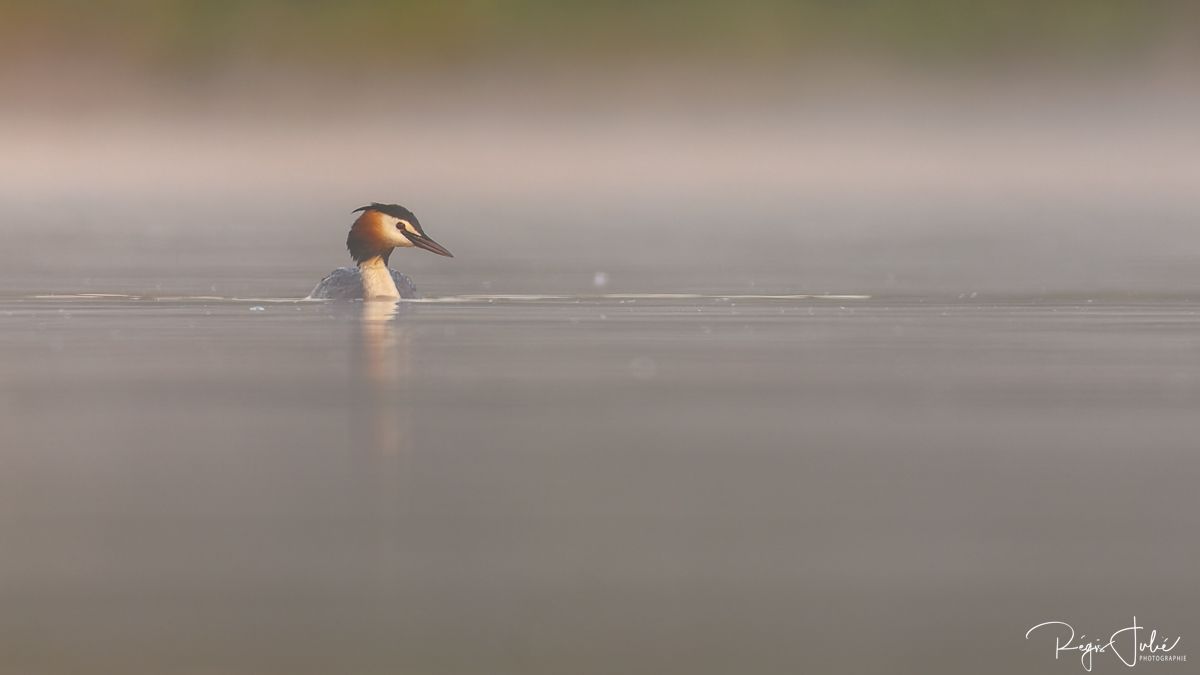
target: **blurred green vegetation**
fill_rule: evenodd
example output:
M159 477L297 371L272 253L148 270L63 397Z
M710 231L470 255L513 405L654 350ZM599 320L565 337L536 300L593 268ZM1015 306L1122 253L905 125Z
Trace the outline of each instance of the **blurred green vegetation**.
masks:
M1183 34L1197 20L1193 3L1182 0L798 0L610 0L602 2L555 0L460 0L451 2L358 0L327 2L315 0L4 0L0 10L0 53L7 58L81 54L167 67L221 67L246 62L304 66L357 64L384 67L486 62L502 58L637 59L648 57L786 60L815 54L947 63L1032 58L1047 54L1100 59L1142 51Z

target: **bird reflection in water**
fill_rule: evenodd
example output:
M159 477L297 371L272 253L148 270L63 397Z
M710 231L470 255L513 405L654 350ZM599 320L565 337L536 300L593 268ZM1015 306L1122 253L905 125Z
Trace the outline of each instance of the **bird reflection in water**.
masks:
M352 305L359 311L351 372L352 399L349 436L356 477L363 491L364 506L372 515L376 551L373 557L377 564L375 582L380 590L395 589L400 583L405 518L415 497L412 491L417 482L412 475L414 442L409 407L404 399L411 379L411 332L402 320L402 313L411 308L391 300L370 300Z
M360 308L359 338L354 360L353 375L358 387L354 408L357 413L354 426L355 446L371 448L379 455L399 454L405 439L407 428L403 405L400 400L402 382L411 376L409 355L410 337L398 319L402 308L400 304L391 300L373 300L355 304Z

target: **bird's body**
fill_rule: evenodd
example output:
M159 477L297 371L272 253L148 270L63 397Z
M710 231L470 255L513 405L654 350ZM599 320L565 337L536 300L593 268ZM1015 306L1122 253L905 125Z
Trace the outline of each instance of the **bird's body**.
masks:
M334 270L319 283L309 295L309 299L326 299L349 300L363 299L365 296L362 272L356 267L341 267ZM389 274L397 290L398 298L415 298L420 297L415 286L409 277L397 271L388 269Z
M415 215L404 207L394 204L373 203L355 210L363 212L352 225L347 240L347 248L357 264L357 268L338 268L320 282L308 297L314 299L393 299L418 297L416 289L409 277L388 268L388 262L391 254L396 247L418 247L448 257L453 257L450 252L425 234Z

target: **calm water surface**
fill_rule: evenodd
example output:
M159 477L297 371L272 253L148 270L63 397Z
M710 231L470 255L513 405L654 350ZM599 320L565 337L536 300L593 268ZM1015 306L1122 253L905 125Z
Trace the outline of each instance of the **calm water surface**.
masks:
M1051 646L1019 639L1032 624L1063 616L1086 618L1097 632L1126 625L1132 615L1197 642L1195 565L1200 391L1200 301L1171 296L879 295L868 298L633 297L461 298L398 305L153 297L4 297L0 304L0 671L7 673L524 673L1075 672L1077 665L1053 661Z
M0 675L361 675L941 673L1081 673L1077 663L1054 659L1052 638L1023 640L1030 625L1062 618L1093 638L1138 621L1179 637L1191 663L1142 666L1177 675L1200 659L1197 514L1200 510L1200 139L1193 79L1150 81L1115 90L956 81L946 90L903 80L827 94L796 82L745 95L707 72L697 93L648 73L654 96L511 82L359 88L278 99L274 83L231 97L199 72L194 94L148 106L104 87L25 109L19 85L0 110ZM435 302L341 305L295 301L341 263L351 209L374 200L403 202L455 259L404 250L392 259ZM1125 672L1124 666L1098 658L1095 673Z

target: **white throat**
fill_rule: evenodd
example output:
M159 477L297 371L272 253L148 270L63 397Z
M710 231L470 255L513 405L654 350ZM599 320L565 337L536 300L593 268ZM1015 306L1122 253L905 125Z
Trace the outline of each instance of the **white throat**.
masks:
M363 297L367 300L380 298L385 299L399 298L400 295L389 269L381 256L375 256L358 264L361 275L363 290Z

